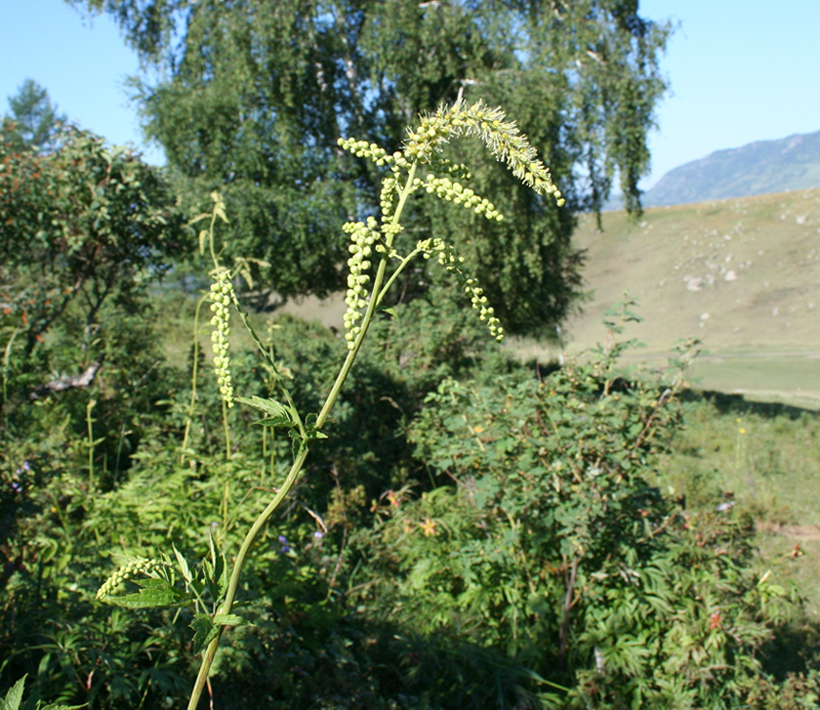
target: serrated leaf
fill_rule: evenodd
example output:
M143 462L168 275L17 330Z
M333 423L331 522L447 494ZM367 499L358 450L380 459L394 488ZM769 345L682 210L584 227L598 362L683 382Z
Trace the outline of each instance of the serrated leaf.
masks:
M235 397L235 400L239 402L263 411L268 416L256 423L268 426L282 426L291 427L295 426L294 418L289 408L272 399L266 399L256 396L252 396L251 398Z
M25 675L11 688L10 688L6 694L5 698L0 699L0 710L18 710L22 701L25 682L27 676Z
M329 437L316 429L315 424L318 418L317 413L311 413L306 416L305 423L307 431L307 439L325 439Z
M208 614L198 613L194 617L190 625L194 631L193 644L193 651L194 655L198 654L219 634L220 626L214 624L214 621Z
M133 580L144 587L137 592L120 596L107 596L102 600L107 603L126 608L135 609L174 606L181 606L189 602L188 595L174 587L165 580L149 578L142 580Z
M289 434L291 441L292 455L294 459L298 457L302 450L307 444L306 440L296 428L290 428Z

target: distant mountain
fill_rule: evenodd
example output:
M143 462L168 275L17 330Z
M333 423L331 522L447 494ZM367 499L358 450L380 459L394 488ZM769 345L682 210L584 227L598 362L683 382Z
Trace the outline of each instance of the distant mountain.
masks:
M666 173L654 187L642 195L643 206L673 205L725 198L734 198L820 187L820 131L809 134L798 134L778 140L755 142L738 148L717 151L702 159L685 164Z

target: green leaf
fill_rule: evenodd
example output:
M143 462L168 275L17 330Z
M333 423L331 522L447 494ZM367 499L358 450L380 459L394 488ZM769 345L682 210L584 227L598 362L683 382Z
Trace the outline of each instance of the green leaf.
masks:
M119 596L109 596L102 599L107 603L126 608L136 609L175 606L183 606L191 600L188 595L172 586L168 581L161 579L149 578L141 580L132 580L143 587L138 592Z
M317 413L309 413L305 419L305 425L307 432L307 440L318 439L326 439L328 437L316 428L315 424L318 418Z
M250 625L250 622L235 614L218 614L213 617L213 624L220 626L225 626L238 627Z
M194 617L190 625L194 631L193 644L193 651L194 655L199 654L212 640L218 636L220 630L220 626L214 624L214 620L208 614L198 613Z
M219 635L220 629L224 626L233 626L235 627L247 625L249 623L236 614L218 614L213 617L207 614L201 613L196 613L190 625L194 629L193 646L193 651L195 655L199 653L212 641Z
M0 710L18 710L22 701L23 692L25 683L26 675L24 675L11 689L7 692L5 698L0 700Z
M216 544L213 535L212 531L209 527L208 534L208 541L211 560L203 560L203 569L205 573L205 582L212 597L221 601L223 598L229 582L229 571L228 567L225 563L224 555L221 551L217 552Z
M262 411L269 416L256 423L275 427L280 426L292 427L296 425L291 409L272 399L266 399L254 395L250 398L235 397L235 400L243 404L253 407Z
M180 571L185 581L190 583L192 579L188 563L178 550L173 545L172 547L179 566Z

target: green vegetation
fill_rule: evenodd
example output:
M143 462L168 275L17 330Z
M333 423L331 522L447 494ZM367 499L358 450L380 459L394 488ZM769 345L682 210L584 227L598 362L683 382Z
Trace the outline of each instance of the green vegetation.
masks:
M603 213L603 233L597 230L593 216L581 217L574 241L586 254L585 276L589 297L582 305L583 311L564 326L566 348L571 355L590 348L600 339L599 324L604 311L621 299L626 285L630 296L640 302L643 321L632 332L646 346L630 355L625 362L650 370L663 365L669 345L681 337L699 337L706 352L693 367L689 381L697 389L739 393L751 400L774 401L816 410L820 408L818 377L820 338L816 316L820 303L820 251L817 232L820 227L820 189L670 207L648 209L639 222L630 221L622 212ZM526 340L512 344L523 357L545 360L556 356L556 350Z
M359 216L363 205L377 205L381 179L376 167L339 149L337 140L350 134L393 152L399 150L415 117L461 98L505 107L543 158L568 203L562 208L533 194L494 161L483 161L480 140L458 141L446 155L473 170L471 189L491 197L506 220L491 222L432 200L410 218L407 228L424 238L439 238L454 246L483 286L509 331L551 338L577 298L581 260L570 242L575 213L604 204L617 171L629 211L640 213L637 183L648 167L647 135L655 106L666 87L656 64L669 30L639 16L637 0L593 0L560 4L480 1L410 2L403 0L265 0L142 2L131 0L69 0L73 5L112 16L145 64L145 72L133 83L149 136L162 144L181 195L193 213L201 210L203 197L219 187L231 216L226 257L253 257L268 265L251 264L255 280L286 298L306 294L326 295L344 288L345 241L337 226ZM419 265L404 272L390 296L393 301L432 289L431 300L448 299L449 287L437 272Z
M38 152L42 152L52 147L60 124L66 123L66 115L58 115L56 106L51 104L47 90L31 79L27 79L20 87L17 95L8 99L10 113L3 117L3 134L7 143L16 151L30 149Z
M65 389L31 387L45 372L32 368L14 321L5 332L1 511L4 522L3 678L9 678L6 705L20 706L26 673L33 689L28 703L86 704L96 708L180 706L200 666L189 708L218 707L530 708L811 708L820 696L815 621L788 580L797 577L803 547L770 545L764 558L755 554L755 519L770 533L801 520L811 509L779 492L776 478L801 479L808 493L819 459L816 418L766 420L744 411L730 427L706 405L680 401L696 341L683 346L657 382L620 378L618 364L631 344L621 337L638 320L627 305L607 319L608 337L587 359L550 372L520 364L486 342L502 332L484 296L448 243L425 239L407 244L399 220L413 192L431 192L491 219L500 219L493 205L453 179L455 166L433 148L446 137L475 131L535 190L555 192L515 128L496 111L458 103L423 120L401 154L391 157L370 144L344 140L341 147L386 165L381 218L345 225L351 242L344 336L283 316L252 335L252 349L239 349L230 328L236 310L247 324L233 277L248 272L246 261L225 267L214 231L228 219L218 193L199 243L213 263L211 300L215 373L201 361L201 309L195 309L194 344L184 373L164 367L146 312L115 309L104 342L115 343L117 371L129 375L113 390L73 380ZM465 289L484 325L464 309L422 299L377 313L392 280L415 256L433 256ZM78 346L67 335L33 346L57 361ZM85 300L67 302L53 327L85 313ZM123 267L117 284L137 289L140 271ZM84 277L91 294L106 275L104 268ZM797 435L792 448L776 444L785 433ZM176 300L167 290L154 307ZM70 254L53 259L70 266Z
M723 397L704 399L686 386L699 340L686 338L659 372L635 376L625 368L641 325L630 300L605 315L598 346L562 364L530 362L498 347L506 315L516 332L531 332L540 312L551 329L574 300L578 264L568 239L582 187L568 177L580 160L593 183L587 200L598 205L615 165L638 177L657 79L653 62L664 32L641 22L634 2L572 3L546 16L536 6L434 3L357 5L309 4L305 23L290 4L84 2L116 13L146 60L170 63L167 83L144 88L149 122L180 150L170 175L71 127L47 150L18 145L6 123L0 165L2 407L0 425L0 708L233 708L619 710L625 707L800 710L820 703L818 587L811 563L820 424L815 414ZM557 168L552 177L523 134L500 110L460 98L422 117L400 144L392 124L432 93L477 86L502 93L509 72L517 81L540 76L572 89L542 105L536 92L508 97ZM248 228L246 172L232 202L230 180L211 171L226 156L254 162L257 139L267 146L277 181L256 175L262 199L292 204L294 219L268 253L253 251L262 233ZM282 284L282 295L330 290L337 276L347 288L338 329L270 310L265 278ZM256 112L241 113L259 58L282 64L285 38L298 61L275 90L260 79ZM444 47L464 60L410 76L389 72L403 51ZM693 295L714 285L693 267L718 272L713 238L707 262L683 253ZM542 246L554 235L563 281L545 295ZM488 149L524 192L474 157L477 144ZM320 287L302 272L317 258L334 278ZM503 17L512 18L528 52L507 45ZM481 276L487 243L494 259L486 294ZM186 214L205 189L212 202L198 217ZM443 41L466 27L472 43L456 47ZM203 174L185 174L185 145ZM337 98L321 112L322 79ZM341 239L327 238L325 227L338 216ZM459 296L444 296L444 279L457 281ZM336 136L360 125L364 141ZM296 186L285 196L266 193L282 183ZM518 248L540 229L533 252ZM746 234L741 220L725 242ZM213 115L220 96L234 103Z

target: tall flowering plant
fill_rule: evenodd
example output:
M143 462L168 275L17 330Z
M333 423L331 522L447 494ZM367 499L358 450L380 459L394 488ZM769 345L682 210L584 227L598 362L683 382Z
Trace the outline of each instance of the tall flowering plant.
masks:
M378 217L371 215L342 227L350 239L344 324L348 353L319 412L303 416L296 408L274 358L257 337L240 306L231 282L236 273L220 263L213 241L217 220L228 221L221 197L215 193L209 229L200 233L202 250L209 244L214 268L210 296L213 319L214 364L225 410L239 403L259 410L265 415L260 424L289 430L293 445L293 462L283 484L251 526L230 565L211 540L210 557L203 561L201 573L195 573L176 549L159 560L133 559L103 584L97 596L101 601L131 607L194 605L198 611L193 620L195 652L202 651L202 662L187 708L196 709L207 680L224 628L247 623L233 611L242 570L257 537L302 474L306 460L316 441L324 437L322 430L356 359L373 319L393 284L410 262L417 258L432 259L453 275L493 337L501 342L504 331L481 287L467 269L453 246L435 236L405 244L402 218L410 197L416 193L428 193L488 220L504 219L489 199L470 189L468 168L444 157L443 148L452 139L466 134L480 138L497 160L504 162L513 174L540 195L564 202L549 173L515 123L507 121L503 111L478 102L470 106L461 100L421 119L419 125L409 131L403 149L390 154L379 146L351 138L338 140L341 148L386 170L381 189ZM276 376L277 396L268 398L236 396L232 383L228 336L232 309L236 310Z

